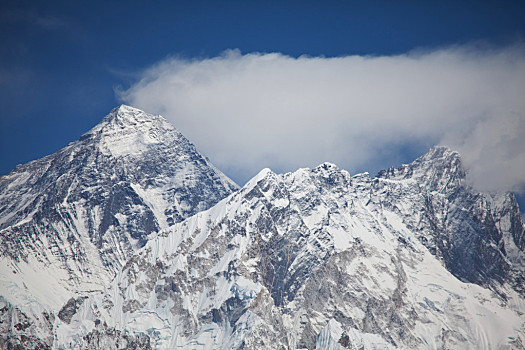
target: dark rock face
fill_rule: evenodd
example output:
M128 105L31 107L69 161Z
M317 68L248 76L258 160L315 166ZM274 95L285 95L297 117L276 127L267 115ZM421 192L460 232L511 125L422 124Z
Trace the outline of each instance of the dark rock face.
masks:
M64 306L58 313L58 318L64 322L68 324L70 323L72 318L87 297L80 297L76 299L74 298L69 299L67 303Z

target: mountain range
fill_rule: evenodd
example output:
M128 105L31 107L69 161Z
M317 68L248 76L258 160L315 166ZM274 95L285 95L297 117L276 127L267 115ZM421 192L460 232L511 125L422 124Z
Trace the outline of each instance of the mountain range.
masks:
M163 118L123 105L110 112L97 126L59 152L18 167L0 179L0 348L10 349L456 349L525 349L525 227L513 193L482 193L471 187L459 153L444 147L434 147L412 163L379 172L374 178L367 173L351 175L330 162L280 175L266 168L240 188L199 153L193 144Z

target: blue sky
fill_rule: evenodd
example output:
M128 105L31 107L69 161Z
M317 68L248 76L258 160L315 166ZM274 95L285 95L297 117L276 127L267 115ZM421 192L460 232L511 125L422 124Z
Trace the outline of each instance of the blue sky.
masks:
M370 57L396 57L407 53L436 52L443 48L467 46L486 52L523 44L525 33L525 3L517 1L294 1L225 1L217 2L195 1L103 1L76 2L68 1L4 1L0 6L0 174L6 174L17 165L53 153L95 125L109 110L123 101L148 106L155 101L144 101L144 90L127 90L136 86L157 65L178 60L184 64L224 56L224 50L237 49L237 61L247 60L250 53L279 53L278 62L303 56L327 58L351 56ZM380 168L411 161L432 143L443 139L442 135L426 138L426 134L398 144L370 163L349 163L350 171L376 171ZM225 158L217 164L238 182L243 183L254 170L229 167ZM201 145L192 136L196 131L188 128L189 136L214 162L213 145ZM275 171L288 170L284 158ZM460 54L455 62L464 60L465 54ZM132 95L114 91L132 91ZM178 127L175 117L170 120Z

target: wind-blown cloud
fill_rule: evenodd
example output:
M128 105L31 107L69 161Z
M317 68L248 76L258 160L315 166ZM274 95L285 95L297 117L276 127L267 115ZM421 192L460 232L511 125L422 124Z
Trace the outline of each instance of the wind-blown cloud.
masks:
M444 144L459 151L463 156L475 185L483 190L521 190L525 181L525 45L519 44L508 47L495 49L466 46L414 52L392 56L299 57L295 58L278 53L263 54L259 53L243 54L235 50L227 51L218 57L202 59L169 58L146 70L141 79L127 90L117 92L124 102L151 112L164 115L220 167L241 183L264 167L285 171L331 161L350 171L376 170L394 165L410 156L423 153L433 144Z

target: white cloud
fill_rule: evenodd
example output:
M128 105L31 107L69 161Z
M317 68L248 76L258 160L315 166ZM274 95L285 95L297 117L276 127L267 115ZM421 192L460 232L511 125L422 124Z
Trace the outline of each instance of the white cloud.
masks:
M331 161L350 171L376 170L394 165L409 153L424 153L429 145L444 144L461 152L476 185L485 190L517 190L525 181L525 46L519 45L496 49L478 49L472 46L455 47L426 51L414 51L403 55L389 56L303 57L295 58L278 53L262 54L258 53L246 54L233 50L214 58L188 60L176 58L166 59L145 71L141 80L127 90L118 93L124 102L151 112L164 115L220 167L241 183L265 166L277 171L294 170L299 167L314 166L324 161Z

